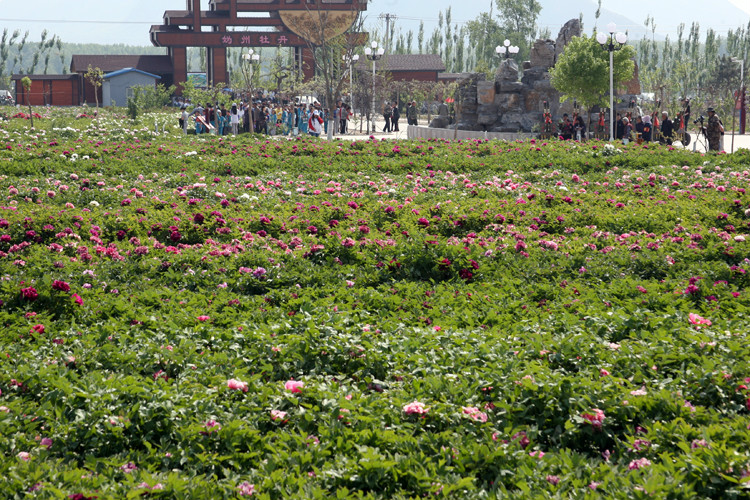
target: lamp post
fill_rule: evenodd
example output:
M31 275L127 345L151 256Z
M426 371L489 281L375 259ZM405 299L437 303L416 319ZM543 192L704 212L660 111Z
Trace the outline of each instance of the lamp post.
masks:
M610 63L609 67L610 73L610 141L614 141L614 90L613 77L614 51L621 49L623 45L627 42L627 35L621 32L615 34L616 28L616 24L613 21L606 26L609 33L609 37L603 32L598 32L596 39L603 49L609 51Z
M372 131L374 134L374 121L373 121L375 109L375 72L376 68L375 63L377 60L381 59L385 52L383 48L378 48L378 43L374 40L369 47L365 47L365 54L368 59L372 61L372 103L370 115L368 122L368 134L370 134L371 125L372 123Z
M742 90L744 87L744 59L732 58L731 61L736 63L740 63L741 67L740 88L736 95L735 101L735 105L733 106L732 129L731 153L733 153L734 146L735 126L735 119L738 100L742 100L743 96L742 94Z
M254 49L248 49L248 52L241 55L246 64L245 66L249 72L249 79L246 72L247 85L250 95L250 100L253 101L252 88L252 80L253 76L254 64L258 63L261 55L254 53Z
M354 91L353 86L353 66L357 63L359 59L359 55L355 54L350 56L346 54L343 57L344 62L349 66L350 78L350 97L352 109L352 113L356 112L355 111ZM344 119L341 116L340 119Z
M517 54L520 50L518 46L511 45L511 40L505 39L502 45L498 45L495 50L497 55L502 58L504 54L506 59L513 55Z

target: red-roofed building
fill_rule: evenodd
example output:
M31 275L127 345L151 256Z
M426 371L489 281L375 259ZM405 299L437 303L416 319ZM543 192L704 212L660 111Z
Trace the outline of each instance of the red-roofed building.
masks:
M386 71L391 74L393 81L417 81L438 82L438 73L443 73L446 69L441 57L435 54L390 54L375 62L377 72ZM356 67L359 71L366 72L372 72L372 62L365 57L360 57L359 61Z
M12 75L11 80L16 84L16 103L20 105L28 105L30 100L31 105L53 105L66 106L77 105L80 103L79 92L80 87L79 76L75 74L65 75L20 75ZM21 80L26 77L30 77L32 84L28 93L24 90Z

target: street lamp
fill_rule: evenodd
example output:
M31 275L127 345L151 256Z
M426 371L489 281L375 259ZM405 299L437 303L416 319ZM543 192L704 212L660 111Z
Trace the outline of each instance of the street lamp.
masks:
M351 55L345 54L343 57L344 63L349 66L350 78L350 95L352 110L353 114L355 111L354 93L353 84L353 66L358 62L359 58L358 54ZM341 116L340 119L344 119Z
M740 86L739 90L736 95L735 104L733 107L732 128L732 132L731 153L733 153L734 147L735 125L735 119L738 100L741 100L743 98L742 91L744 87L744 59L731 58L731 62L740 63L741 67Z
M254 64L258 63L260 59L260 55L255 53L253 49L248 49L248 52L242 54L242 58L246 63L245 67L249 69L249 78L247 78L247 74L246 72L247 84L250 94L250 100L253 101L252 87L252 83Z
M505 39L502 45L498 45L495 50L497 55L502 58L504 54L506 59L513 55L517 54L520 50L518 46L512 46L510 40Z
M614 60L613 55L615 50L621 49L627 41L627 35L621 32L615 34L616 28L616 24L612 22L607 25L607 29L610 33L609 37L603 32L598 32L596 39L603 49L609 51L610 63L609 67L610 71L610 141L614 141L614 101L613 66Z
M374 40L369 47L365 47L365 54L368 59L372 61L372 103L370 117L368 121L368 134L370 134L371 123L373 120L375 109L375 73L376 67L375 62L380 59L381 59L385 52L384 48L378 48L378 43ZM374 134L374 122L372 125L372 131Z

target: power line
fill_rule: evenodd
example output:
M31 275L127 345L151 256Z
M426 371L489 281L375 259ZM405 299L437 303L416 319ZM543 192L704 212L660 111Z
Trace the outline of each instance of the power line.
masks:
M394 28L395 26L395 20L399 18L396 14L384 13L379 16L380 19L385 19L386 23L386 42L385 51L387 54L390 44L390 36L391 38L390 24L391 20L394 20Z
M131 24L148 25L156 24L152 21L147 22L143 21L115 21L83 20L51 20L29 19L12 19L0 18L0 22L36 23L42 23L49 24L47 23L68 24Z

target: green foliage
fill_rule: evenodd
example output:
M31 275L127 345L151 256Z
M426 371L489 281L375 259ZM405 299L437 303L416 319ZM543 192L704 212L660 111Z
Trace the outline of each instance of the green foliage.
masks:
M594 37L583 35L572 39L550 72L552 79L552 84L562 95L560 100L577 99L586 109L596 105L608 106L609 84L609 52L603 49ZM615 87L633 77L634 68L633 58L636 52L630 45L626 45L614 52L613 78Z
M519 52L521 60L525 60L528 56L531 47L537 34L537 27L536 22L542 8L541 4L536 0L495 0L498 10L498 17L502 30L507 33L507 37L522 50Z
M744 498L750 465L748 415L750 342L748 150L730 155L702 155L655 145L612 147L599 142L399 141L326 142L313 139L271 141L253 136L201 137L143 132L108 110L94 123L59 112L60 126L31 132L13 120L0 123L7 140L0 183L7 207L0 218L0 343L0 472L6 492L54 498L236 498L253 484L258 498L640 498ZM424 403L425 413L407 413L414 401ZM285 387L292 380L305 383L299 393Z
M176 89L174 85L167 87L161 83L154 86L149 85L133 87L133 99L138 108L142 110L153 110L165 107L171 103L171 98L174 94Z
M139 111L138 100L138 93L139 92L135 91L133 97L128 97L127 102L127 114L129 118L135 122L137 119Z
M227 106L231 105L231 96L223 91L225 87L225 82L220 82L215 85L206 87L197 87L194 82L192 75L186 84L182 94L185 98L190 100L195 105L200 105L204 106L209 103L214 104L218 104Z

